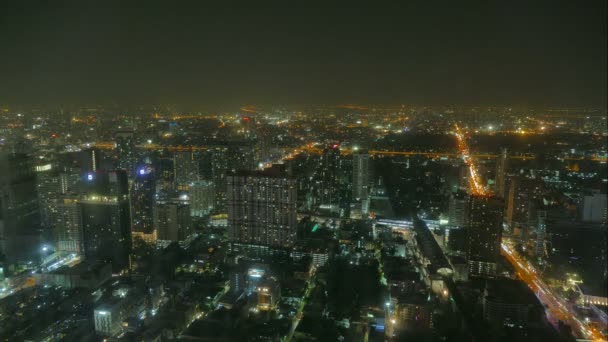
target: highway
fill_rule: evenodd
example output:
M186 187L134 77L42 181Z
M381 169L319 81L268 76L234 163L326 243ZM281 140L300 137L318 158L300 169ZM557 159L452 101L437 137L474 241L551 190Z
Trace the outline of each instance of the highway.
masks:
M555 326L561 321L569 325L572 329L573 334L578 338L591 339L595 341L606 341L599 331L586 325L583 317L578 317L576 311L567 303L557 295L545 284L532 265L522 258L503 241L501 245L501 252L514 267L519 278L530 287L537 297L545 306L548 320ZM460 152L465 162L469 167L470 175L469 180L471 193L479 195L489 195L483 186L477 173L475 164L473 159L469 152L465 137L458 126L455 123L456 135Z
M534 292L538 298L546 306L547 319L556 326L558 319L571 326L573 333L579 338L591 339L595 341L606 341L606 338L598 331L594 328L591 328L586 325L583 317L577 317L576 312L572 309L571 305L567 303L557 295L546 285L533 267L506 244L502 242L502 253L514 267L519 278L527 284Z
M470 186L471 192L477 195L487 195L486 191L480 178L477 172L477 168L475 164L473 158L476 156L471 156L464 134L461 131L457 124L455 124L456 134L459 152L463 159L466 165L468 165L470 174L469 179Z
M421 156L431 158L458 158L462 156L462 151L454 152L436 152L414 151L407 150L403 151L369 150L368 154L376 156ZM209 150L209 146L197 145L180 145L176 146L170 145L148 144L136 145L137 148L151 150L165 149L171 152L183 152L188 151L197 152ZM292 154L297 150L297 154L305 151L312 154L321 154L324 149L316 147L313 143L296 148L285 148L286 154ZM606 163L608 159L604 157L596 157L587 158L579 157L565 157L560 159L575 161L586 160L596 161ZM106 150L111 150L115 148L115 143L111 142L99 142L92 145L93 147ZM495 158L499 155L488 153L476 153L466 155L471 158ZM509 159L531 160L535 159L535 155L531 154L525 154L523 155L510 155ZM353 149L343 147L339 148L342 154L352 154Z

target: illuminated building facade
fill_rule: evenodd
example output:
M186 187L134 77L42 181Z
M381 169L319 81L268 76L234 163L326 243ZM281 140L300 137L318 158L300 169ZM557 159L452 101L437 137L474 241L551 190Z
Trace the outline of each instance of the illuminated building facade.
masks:
M145 167L140 167L136 173L134 179L131 193L132 229L133 237L137 236L150 243L155 241L155 237L153 223L153 213L156 189L155 175L151 168Z
M472 195L469 203L469 218L467 255L469 268L469 275L476 276L487 276L491 277L497 274L498 261L500 256L500 246L502 235L503 207L503 201L501 198L484 195Z
M116 142L116 149L118 161L117 162L117 168L127 170L128 174L132 174L137 158L136 156L134 130L126 129L117 131L115 136Z
M506 174L508 167L508 153L507 149L502 149L500 153L497 158L496 164L495 187L495 191L496 195L502 198L505 198L506 192Z
M10 270L15 263L22 261L31 261L37 257L41 241L39 201L38 200L36 175L31 158L27 154L13 153L0 153L0 254L4 255L4 263Z
M197 181L189 184L190 208L191 212L191 216L195 216L199 217L210 214L214 207L215 203L215 188L213 182L209 181Z
M113 272L118 272L129 266L129 255L131 251L131 226L127 176L126 171L120 170L111 172L99 172L86 175L85 186L85 193L80 201L83 229L85 259L102 260L108 260L112 262Z
M296 215L297 193L297 187L296 180L283 174L277 169L270 169L259 172L240 172L228 176L227 183L228 226L230 239L235 242L258 245L285 247L292 246L296 239L297 223Z
M468 226L469 214L469 204L470 200L469 196L466 192L462 191L458 191L458 192L450 194L448 214L448 223L450 226L463 228Z
M354 153L353 156L353 198L360 200L367 200L369 193L369 163L370 159L369 154L365 153Z
M157 239L162 241L175 242L186 241L191 236L193 232L189 205L175 201L161 201L156 203L154 210L154 226L157 233Z

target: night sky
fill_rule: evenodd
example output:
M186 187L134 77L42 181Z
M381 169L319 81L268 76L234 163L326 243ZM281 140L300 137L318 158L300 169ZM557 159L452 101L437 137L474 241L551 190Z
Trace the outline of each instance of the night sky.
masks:
M185 5L182 1L149 2L121 1L123 5L109 1L66 2L52 1L42 5L27 1L3 1L0 5L0 104L82 104L115 102L138 103L242 104L464 104L555 105L572 106L605 105L607 89L606 44L606 1L497 1L492 4L463 5L456 1L402 1L391 4L370 1L365 5L349 2L331 6L307 1L248 1L246 5L217 7Z

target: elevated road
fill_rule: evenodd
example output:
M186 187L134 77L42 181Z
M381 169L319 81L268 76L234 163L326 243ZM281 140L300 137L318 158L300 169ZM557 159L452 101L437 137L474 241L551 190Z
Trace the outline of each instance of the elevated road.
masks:
M431 158L462 158L462 152L436 152L405 150L400 151L374 150L369 150L368 153L375 156L419 156ZM149 150L155 150L164 149L173 152L185 152L190 151L197 152L209 150L210 146L200 145L171 145L149 144L136 145L137 148ZM310 145L306 145L298 148L285 148L286 154L292 154L297 151L297 154L305 151L312 154L321 154L324 150ZM608 158L604 157L592 156L594 157L565 157L560 159L572 161L588 160L606 163ZM93 147L105 150L111 150L115 148L114 142L99 142L92 145ZM492 159L497 157L497 154L485 153L475 153L467 155L472 158ZM510 155L509 159L528 160L532 160L537 157L533 154L526 154L524 155ZM353 150L349 148L340 148L341 154L352 154Z
M502 243L502 253L514 267L519 278L529 286L546 308L547 317L551 323L556 326L559 320L571 326L573 332L578 338L591 339L594 341L606 341L606 338L597 330L586 325L583 317L579 317L570 304L561 299L559 295L554 294L552 289L545 284L535 269L531 266L505 243Z

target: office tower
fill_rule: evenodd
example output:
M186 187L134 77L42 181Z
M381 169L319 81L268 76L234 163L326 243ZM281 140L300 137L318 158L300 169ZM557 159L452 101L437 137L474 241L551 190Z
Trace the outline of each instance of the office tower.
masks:
M83 230L84 249L86 259L101 260L108 260L112 262L113 272L119 272L129 266L129 255L131 251L131 225L127 173L123 170L91 173L85 175L84 192L80 202Z
M199 170L198 159L196 159L194 153L190 151L183 152L174 152L174 160L173 164L174 168L174 174L175 180L177 187L187 187L187 185L191 183L199 180Z
M118 160L117 164L117 168L127 170L127 174L130 175L133 173L134 167L137 160L135 142L134 131L130 129L124 129L116 132L115 138L116 140L116 148Z
M82 213L79 201L79 197L75 195L65 195L55 199L54 198L56 211L53 224L55 237L55 246L56 252L63 254L75 254L79 256L84 256L84 246Z
M191 221L190 210L189 205L181 203L178 201L158 201L155 206L154 213L154 226L157 232L157 239L161 241L170 242L185 242L193 233L193 229Z
M191 216L195 216L200 217L210 214L214 207L215 203L215 190L213 182L209 181L197 181L199 182L194 182L189 185L190 207L191 212Z
M10 273L17 262L36 261L40 256L39 252L41 241L39 202L37 192L36 175L31 158L25 154L13 153L0 153L0 253L4 258L4 266L0 265L5 273Z
M495 194L501 198L505 198L506 192L506 174L508 167L508 153L507 149L501 149L501 151L497 158L496 166L495 185Z
M450 195L448 214L448 221L450 226L463 228L468 226L469 212L469 203L470 199L468 194L463 191L459 191Z
M353 154L353 198L360 200L367 200L369 193L369 153L360 152Z
M546 222L547 212L544 210L539 210L538 213L536 235L535 254L538 259L542 259L544 255L544 246L546 234Z
M297 197L296 180L287 176L276 167L262 171L252 172L241 172L227 176L227 199L229 236L232 241L246 244L287 247L292 246L295 241L297 228L296 209Z
M153 223L153 213L156 190L156 184L154 172L150 167L144 166L139 167L134 177L130 199L131 199L131 216L132 225L131 229L133 238L140 238L149 243L154 243L156 239Z
M496 197L481 195L472 195L470 200L469 209L469 218L467 255L469 268L469 275L478 276L494 276L497 272L497 265L500 255L500 248L502 233L503 211L503 199Z
M93 148L89 148L79 152L79 165L82 173L88 173L92 172L101 171L102 152L98 149Z

